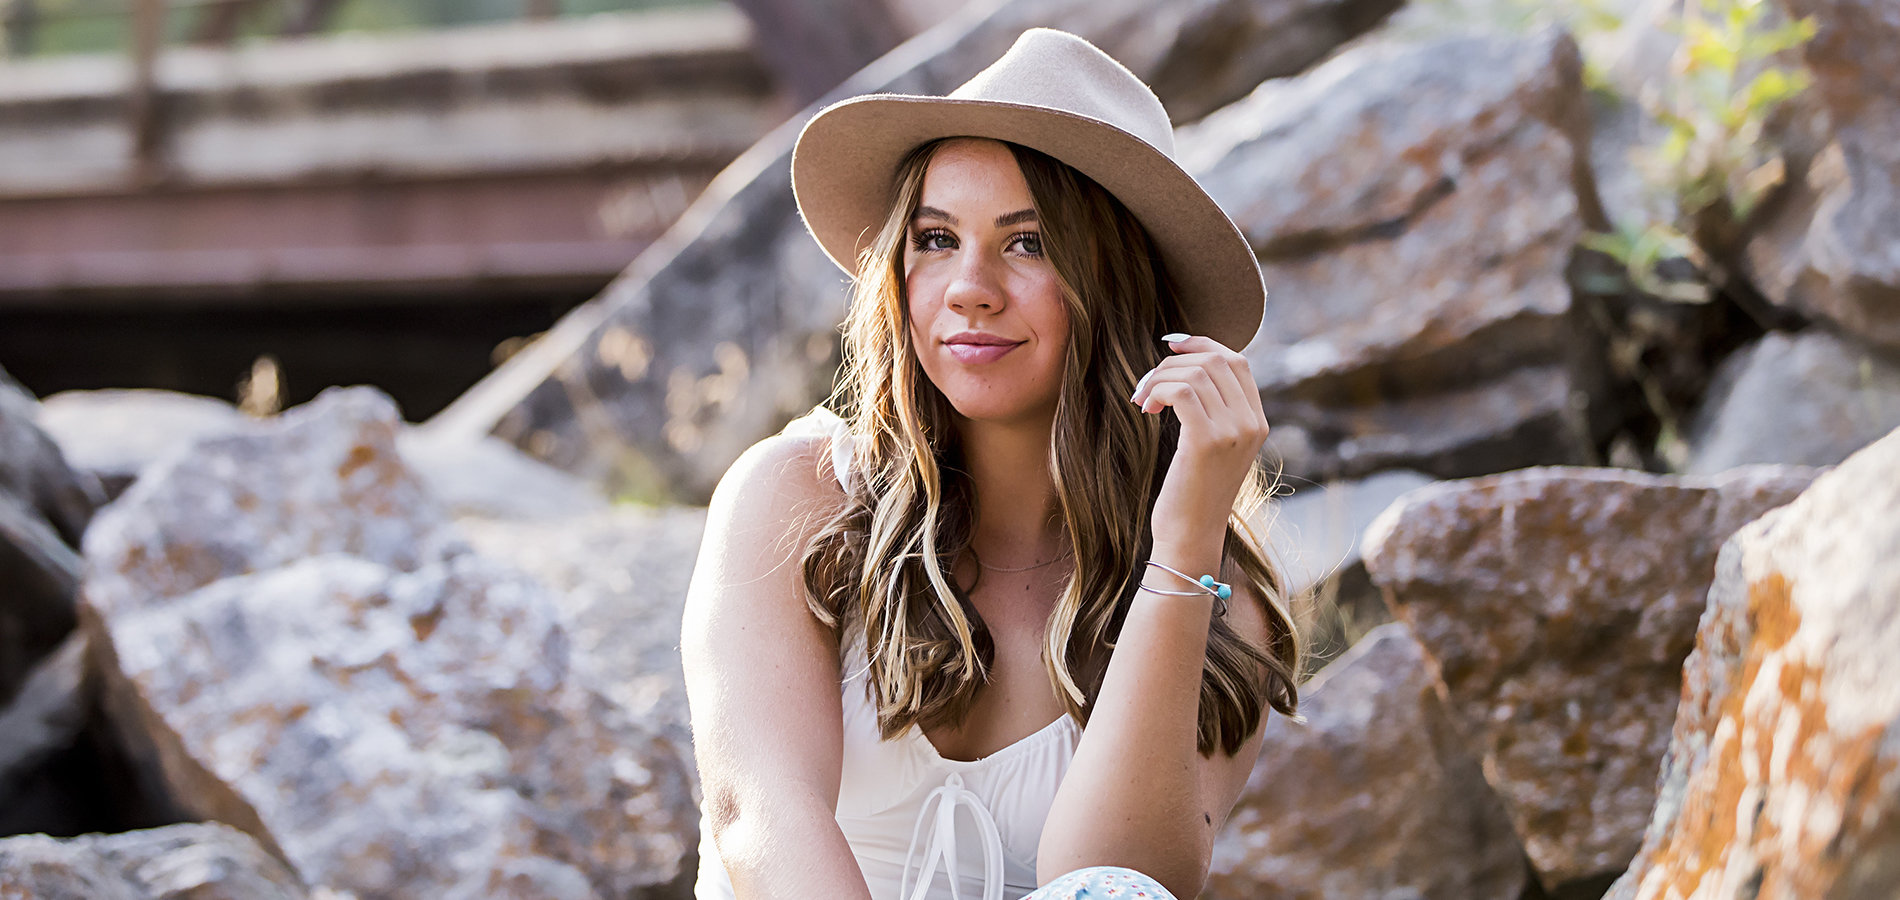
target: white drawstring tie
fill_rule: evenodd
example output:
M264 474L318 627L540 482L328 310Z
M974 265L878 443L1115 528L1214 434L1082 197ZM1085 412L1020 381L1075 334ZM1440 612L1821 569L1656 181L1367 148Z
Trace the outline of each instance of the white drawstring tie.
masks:
M960 774L951 773L943 785L930 791L919 812L900 883L900 896L907 896L911 900L924 900L940 866L949 879L953 900L960 900L955 831L955 814L959 806L967 806L984 840L985 870L983 900L1001 900L1004 884L1002 844L994 819L976 794L964 788ZM913 892L909 880L919 841L926 821L931 827L923 865L919 867L919 879Z

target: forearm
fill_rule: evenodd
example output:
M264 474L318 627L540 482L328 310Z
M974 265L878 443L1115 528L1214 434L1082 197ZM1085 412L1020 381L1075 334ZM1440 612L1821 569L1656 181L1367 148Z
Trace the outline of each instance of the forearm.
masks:
M1122 865L1144 871L1184 897L1198 893L1216 815L1204 809L1197 744L1199 697L1213 597L1157 595L1144 590L1136 593L1075 756L1052 805L1040 846L1038 875L1051 876L1086 865ZM1221 537L1217 534L1158 544L1151 559L1193 576L1219 572ZM1153 567L1146 567L1143 584L1168 591L1192 590L1191 584Z
M714 842L739 900L769 900L817 897L870 900L868 887L832 812L813 791L786 792L781 788L774 797L759 796L750 802L730 800L732 793L723 791L712 822ZM706 802L716 803L710 791Z

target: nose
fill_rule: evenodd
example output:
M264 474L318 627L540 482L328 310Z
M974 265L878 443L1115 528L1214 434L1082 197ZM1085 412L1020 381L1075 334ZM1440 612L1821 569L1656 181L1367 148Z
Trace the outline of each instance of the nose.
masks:
M1000 262L981 252L966 252L959 259L955 275L945 291L945 303L952 309L964 314L999 311L1005 304L1005 296L998 269Z

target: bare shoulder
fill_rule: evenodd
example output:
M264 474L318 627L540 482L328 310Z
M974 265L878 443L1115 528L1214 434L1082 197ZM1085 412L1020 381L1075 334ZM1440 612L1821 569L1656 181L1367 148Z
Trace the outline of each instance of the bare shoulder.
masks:
M753 445L727 470L715 491L712 504L715 514L723 512L747 519L766 514L776 517L795 515L801 518L814 514L822 516L836 510L845 497L831 466L831 438L827 436L774 434Z
M726 471L714 493L694 582L695 588L733 587L756 584L760 578L784 577L795 566L804 546L843 506L844 494L830 466L830 438L822 435L778 435L766 438L751 447ZM773 593L796 592L789 581Z

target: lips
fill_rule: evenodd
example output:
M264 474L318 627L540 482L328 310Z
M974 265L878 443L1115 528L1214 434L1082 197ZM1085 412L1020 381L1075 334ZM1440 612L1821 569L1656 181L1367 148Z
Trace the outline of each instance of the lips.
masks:
M944 344L954 359L966 364L976 364L992 362L1002 357L1025 342L1008 340L995 335L977 332L963 332L944 338Z

